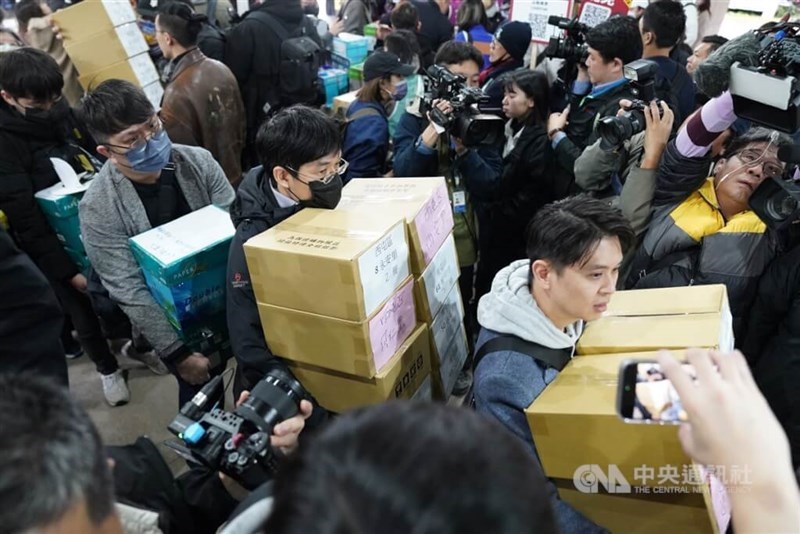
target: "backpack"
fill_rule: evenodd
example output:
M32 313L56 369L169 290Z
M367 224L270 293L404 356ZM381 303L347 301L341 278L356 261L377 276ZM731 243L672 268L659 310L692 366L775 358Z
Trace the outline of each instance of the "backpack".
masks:
M322 64L322 51L315 41L308 36L304 18L291 34L282 26L280 22L269 14L259 10L250 12L247 17L261 22L267 26L277 35L281 42L280 49L279 82L279 105L283 107L295 104L316 104L322 89L322 84L318 72Z

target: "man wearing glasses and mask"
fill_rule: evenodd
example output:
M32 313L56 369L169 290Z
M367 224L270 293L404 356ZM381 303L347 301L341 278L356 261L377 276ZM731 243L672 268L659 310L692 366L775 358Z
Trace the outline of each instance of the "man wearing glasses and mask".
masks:
M263 331L244 253L243 246L246 241L283 221L305 207L332 209L336 207L341 197L343 175L348 163L341 158L341 132L338 123L319 110L303 106L293 106L282 110L262 124L256 138L256 151L261 164L248 172L240 186L230 213L237 230L231 245L228 263L227 312L229 332L233 351L238 363L234 393L251 388L270 368L279 367L289 371L282 361L271 353ZM325 415L316 405L307 426L312 427Z
M204 355L190 350L179 338L149 291L128 243L129 238L211 204L227 209L234 198L234 192L220 166L206 149L172 144L153 107L142 90L125 80L107 80L85 96L78 111L98 144L97 152L108 159L80 204L81 230L89 259L113 301L117 303L177 378L181 399L189 400L195 388L210 379L210 360Z

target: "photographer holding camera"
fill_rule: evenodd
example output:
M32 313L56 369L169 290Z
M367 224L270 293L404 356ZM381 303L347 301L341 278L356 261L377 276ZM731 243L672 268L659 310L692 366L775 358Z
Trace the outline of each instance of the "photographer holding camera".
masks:
M548 121L548 135L555 150L560 172L567 179L574 179L575 162L585 148L597 139L595 126L601 117L616 114L619 100L636 98L623 74L623 65L640 58L642 50L638 27L635 21L628 17L613 17L590 29L586 35L588 54L584 67L580 65L577 80L573 83L570 103L563 112L551 114Z
M477 254L478 233L473 209L477 208L479 219L486 214L471 202L470 195L474 188L493 189L494 183L485 183L485 177L497 177L501 171L502 163L498 138L497 143L469 148L458 138L430 119L434 115L446 119L452 117L453 102L437 98L431 104L431 110L426 117L420 112L409 109L399 121L394 139L395 154L394 161L394 174L401 177L445 176L450 194L455 220L454 235L461 269L460 288L466 310L473 294L472 282ZM481 53L473 46L467 43L450 41L444 44L436 54L434 70L438 65L445 70L443 78L454 74L465 78L463 84L468 89L476 89L482 61ZM496 118L499 123L502 131L502 121Z

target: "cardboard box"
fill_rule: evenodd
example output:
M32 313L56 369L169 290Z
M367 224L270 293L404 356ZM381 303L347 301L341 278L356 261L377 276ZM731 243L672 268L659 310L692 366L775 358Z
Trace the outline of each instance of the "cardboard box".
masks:
M451 289L439 312L431 324L430 328L436 355L445 354L450 342L463 325L463 320L465 313L458 283L456 283Z
M78 41L86 38L87 27L95 32L99 32L110 29L123 24L136 21L136 14L127 0L87 0L57 11L50 16L59 28L65 44Z
M334 104L334 98L347 91L349 87L349 84L346 70L340 69L319 69L319 75L323 82L326 96L326 105L330 107Z
M148 53L144 53L113 64L91 73L86 73L79 76L79 82L84 89L88 91L92 90L104 81L111 79L121 79L126 80L140 87L144 87L159 81L159 75Z
M351 180L343 190L342 200L336 209L343 210L364 208L401 217L406 220L411 252L411 268L414 275L421 275L439 250L453 229L454 223L446 182L442 176L432 178L368 178Z
M459 374L467 360L469 353L466 331L462 323L453 337L449 342L443 353L439 353L435 346L432 342L433 351L432 360L433 391L437 398L447 400L452 393Z
M416 392L411 398L410 401L429 402L433 401L433 394L432 375L428 375L430 376L426 377Z
M363 62L366 58L368 53L369 41L367 37L349 33L340 33L333 41L333 52L350 60L353 64Z
M51 187L42 190L34 194L38 204L63 246L81 254L86 255L81 235L78 211L79 202L83 195L83 191L77 193L67 194L63 184L59 183Z
M64 46L66 51L79 73L86 75L94 73L104 68L137 55L148 52L148 46L138 26L134 21L112 28L108 28L77 39L70 39L65 41Z
M690 531L712 532L715 527L714 510L706 503L711 501L704 493L710 491L707 483L698 477L696 468L679 443L677 425L631 424L623 422L616 410L619 364L628 359L655 360L656 352L575 357L525 412L545 474L556 482L562 497L587 516L613 531L653 532L673 514L675 523L691 525ZM598 481L600 477L584 478L580 474L595 465L611 478L610 466L615 466L631 489L611 491L598 482L599 493L584 494L576 490L582 480ZM624 513L638 507L654 516L641 521L652 528L640 530L641 513ZM642 466L653 471L648 478L642 478ZM617 484L622 481L615 479L609 483Z
M133 254L139 263L146 282L156 302L163 308L168 319L182 337L201 327L209 316L224 312L227 262L230 243L235 231L228 212L212 205L131 238L130 243Z
M356 100L356 96L358 91L352 91L347 93L340 95L334 98L333 103L333 111L334 115L344 118L350 105Z
M334 412L343 412L350 409L377 404L390 399L407 399L419 392L430 373L430 355L427 326L421 324L399 348L382 371L373 378L368 379L295 363L290 363L291 368L296 377L321 405ZM423 389L419 396L424 397L427 393Z
M684 349L688 347L717 348L728 351L732 350L734 344L731 313L728 303L726 288L723 284L672 288L620 291L613 295L607 311L601 318L588 324L577 344L577 353L581 355L649 351L663 349Z
M382 371L398 348L412 332L416 324L416 317L413 299L413 283L410 276L397 292L393 295L366 321L350 321L259 303L259 311L266 339L273 353L289 360L367 378L371 378Z
M258 302L265 304L351 321L361 322L370 317L403 284L410 274L408 262L408 246L402 220L399 216L370 212L311 209L307 208L265 232L250 239L244 247L253 287Z
M416 279L416 300L419 318L427 323L432 323L448 296L450 289L458 282L460 271L453 237L451 233L421 276Z

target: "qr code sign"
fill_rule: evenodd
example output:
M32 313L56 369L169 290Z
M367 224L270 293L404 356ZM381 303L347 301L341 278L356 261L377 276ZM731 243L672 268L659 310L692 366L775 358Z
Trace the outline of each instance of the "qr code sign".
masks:
M611 15L612 9L609 7L588 3L583 6L579 21L590 27L593 27L607 20Z
M547 14L538 14L531 12L529 15L529 22L531 26L532 39L541 39L546 40L548 33L548 26L547 22L548 18Z

